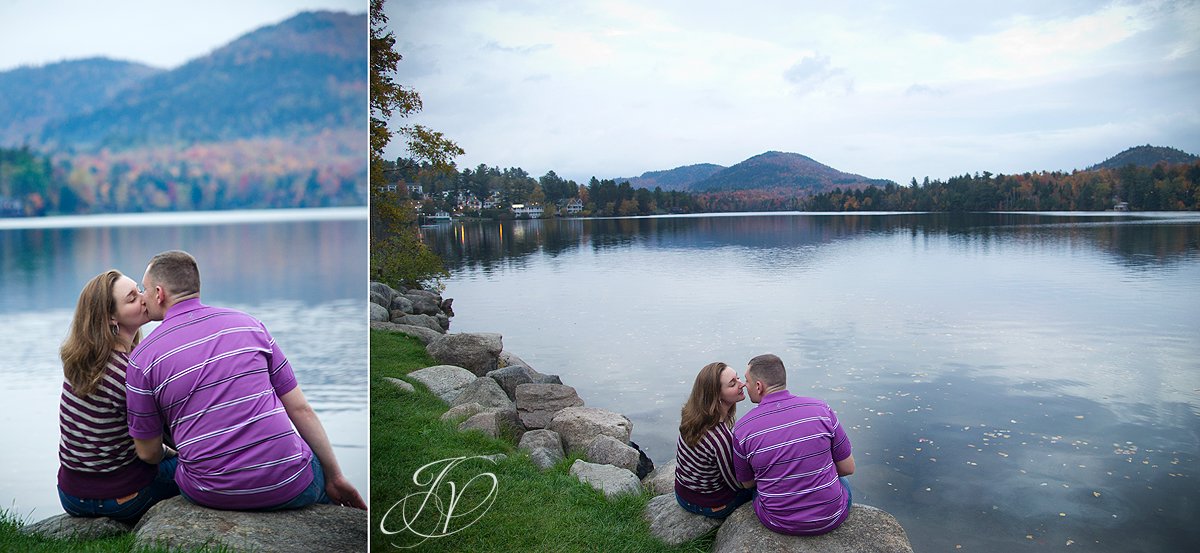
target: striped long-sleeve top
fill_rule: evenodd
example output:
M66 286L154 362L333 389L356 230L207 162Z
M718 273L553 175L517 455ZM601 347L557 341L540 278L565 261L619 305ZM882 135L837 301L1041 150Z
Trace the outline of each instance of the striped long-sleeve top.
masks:
M706 507L717 507L729 503L741 488L735 477L733 465L733 436L730 425L719 423L707 430L697 442L696 446L690 446L680 436L677 448L677 463L675 483L675 490L679 497L690 503Z
M73 496L88 499L111 499L127 496L150 484L155 476L156 468L139 460L128 430L126 404L126 370L129 360L125 353L113 352L106 365L104 375L99 385L91 394L81 397L76 395L70 383L64 380L60 403L60 435L58 485L61 490Z

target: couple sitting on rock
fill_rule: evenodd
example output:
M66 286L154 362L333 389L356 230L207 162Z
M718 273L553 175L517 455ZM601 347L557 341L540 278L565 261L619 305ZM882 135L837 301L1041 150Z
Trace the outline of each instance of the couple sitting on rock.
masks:
M767 353L751 359L742 382L733 368L719 362L706 365L697 376L691 394L682 410L674 492L679 505L692 513L723 519L744 503L751 501L760 523L774 532L792 535L819 535L835 530L847 517L851 504L851 490L845 477L853 473L855 466L848 437L831 408L819 399L794 396L786 390L786 371L779 357ZM736 404L744 398L743 388L757 406L735 422Z
M109 517L127 523L136 522L155 502L180 494L193 503L225 510L269 510L297 508L314 503L331 503L366 509L363 499L341 472L324 429L302 393L289 362L262 323L243 312L201 305L199 272L195 258L183 251L167 251L152 258L140 284L112 269L88 281L80 295L70 331L60 351L65 377L60 402L59 495L64 510L72 516ZM163 322L143 341L140 327L152 319Z

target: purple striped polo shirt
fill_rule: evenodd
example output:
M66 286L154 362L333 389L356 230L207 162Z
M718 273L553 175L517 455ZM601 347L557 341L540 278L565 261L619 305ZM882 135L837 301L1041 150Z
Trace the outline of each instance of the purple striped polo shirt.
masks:
M734 475L732 442L733 438L730 427L725 423L718 423L706 431L697 442L695 447L687 445L682 436L678 439L674 490L678 496L688 502L705 507L718 507L730 503L741 488Z
M126 409L126 369L130 360L125 353L114 351L106 364L105 373L97 388L89 395L81 397L76 395L70 383L65 381L60 399L60 435L58 485L61 490L75 497L87 499L115 499L135 493L152 482L157 470L155 466L143 462L137 457L135 447L128 431Z
M299 495L314 479L309 463L313 453L294 428L279 398L298 385L288 360L260 321L240 311L203 306L198 299L189 299L170 307L162 323L134 350L127 379L129 432L136 439L150 439L163 434L170 437L180 455L175 479L182 492L199 504L220 509L254 509L279 505Z
M758 493L753 506L760 521L771 530L784 534L805 535L826 533L839 526L848 514L846 490L839 484L835 461L842 461L851 455L851 444L832 409L820 399L795 396L784 390L765 395L759 404L734 425L734 460L735 474L740 481L756 480Z

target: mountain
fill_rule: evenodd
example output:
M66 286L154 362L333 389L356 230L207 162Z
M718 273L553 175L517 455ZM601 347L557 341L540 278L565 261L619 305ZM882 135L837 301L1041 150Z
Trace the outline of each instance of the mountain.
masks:
M91 58L55 63L37 67L22 67L0 73L0 121L5 122L0 128L0 146L18 146L29 143L40 135L41 130L48 122L86 114L110 102L121 92L136 83L164 71L141 64L102 58Z
M872 179L859 175L839 171L800 154L771 151L750 158L731 167L719 171L707 178L692 184L690 189L695 192L717 192L737 190L805 190L811 192L821 192L841 188L859 188L871 185L883 186L891 181Z
M1132 147L1098 164L1091 166L1087 170L1104 169L1118 169L1130 165L1145 167L1151 167L1160 162L1171 164L1200 161L1200 157L1171 147L1159 147L1148 145Z
M705 163L679 167L668 170L644 172L640 177L618 178L613 180L617 182L623 182L628 181L634 188L644 188L652 190L660 186L664 191L681 190L689 190L693 184L703 180L726 168L720 165Z
M145 146L177 146L255 138L300 137L328 130L354 130L366 135L367 107L367 16L330 12L304 12L282 22L253 31L203 57L191 61L174 70L150 74L121 90L120 94L90 109L47 122L36 142L50 149L96 150L102 148L117 150Z

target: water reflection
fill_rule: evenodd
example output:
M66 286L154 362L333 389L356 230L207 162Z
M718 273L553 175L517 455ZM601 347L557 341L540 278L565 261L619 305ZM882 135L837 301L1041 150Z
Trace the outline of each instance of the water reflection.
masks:
M424 239L442 256L450 270L479 268L487 271L537 253L555 256L574 249L589 248L595 251L628 247L641 243L662 248L703 249L732 246L760 249L785 249L821 244L861 235L906 233L915 238L947 236L960 243L986 249L1007 243L1070 242L1105 251L1130 267L1167 265L1200 254L1200 218L1177 214L1150 215L985 213L979 214L882 214L828 215L772 213L717 216L527 220L500 222L458 222L423 228Z

